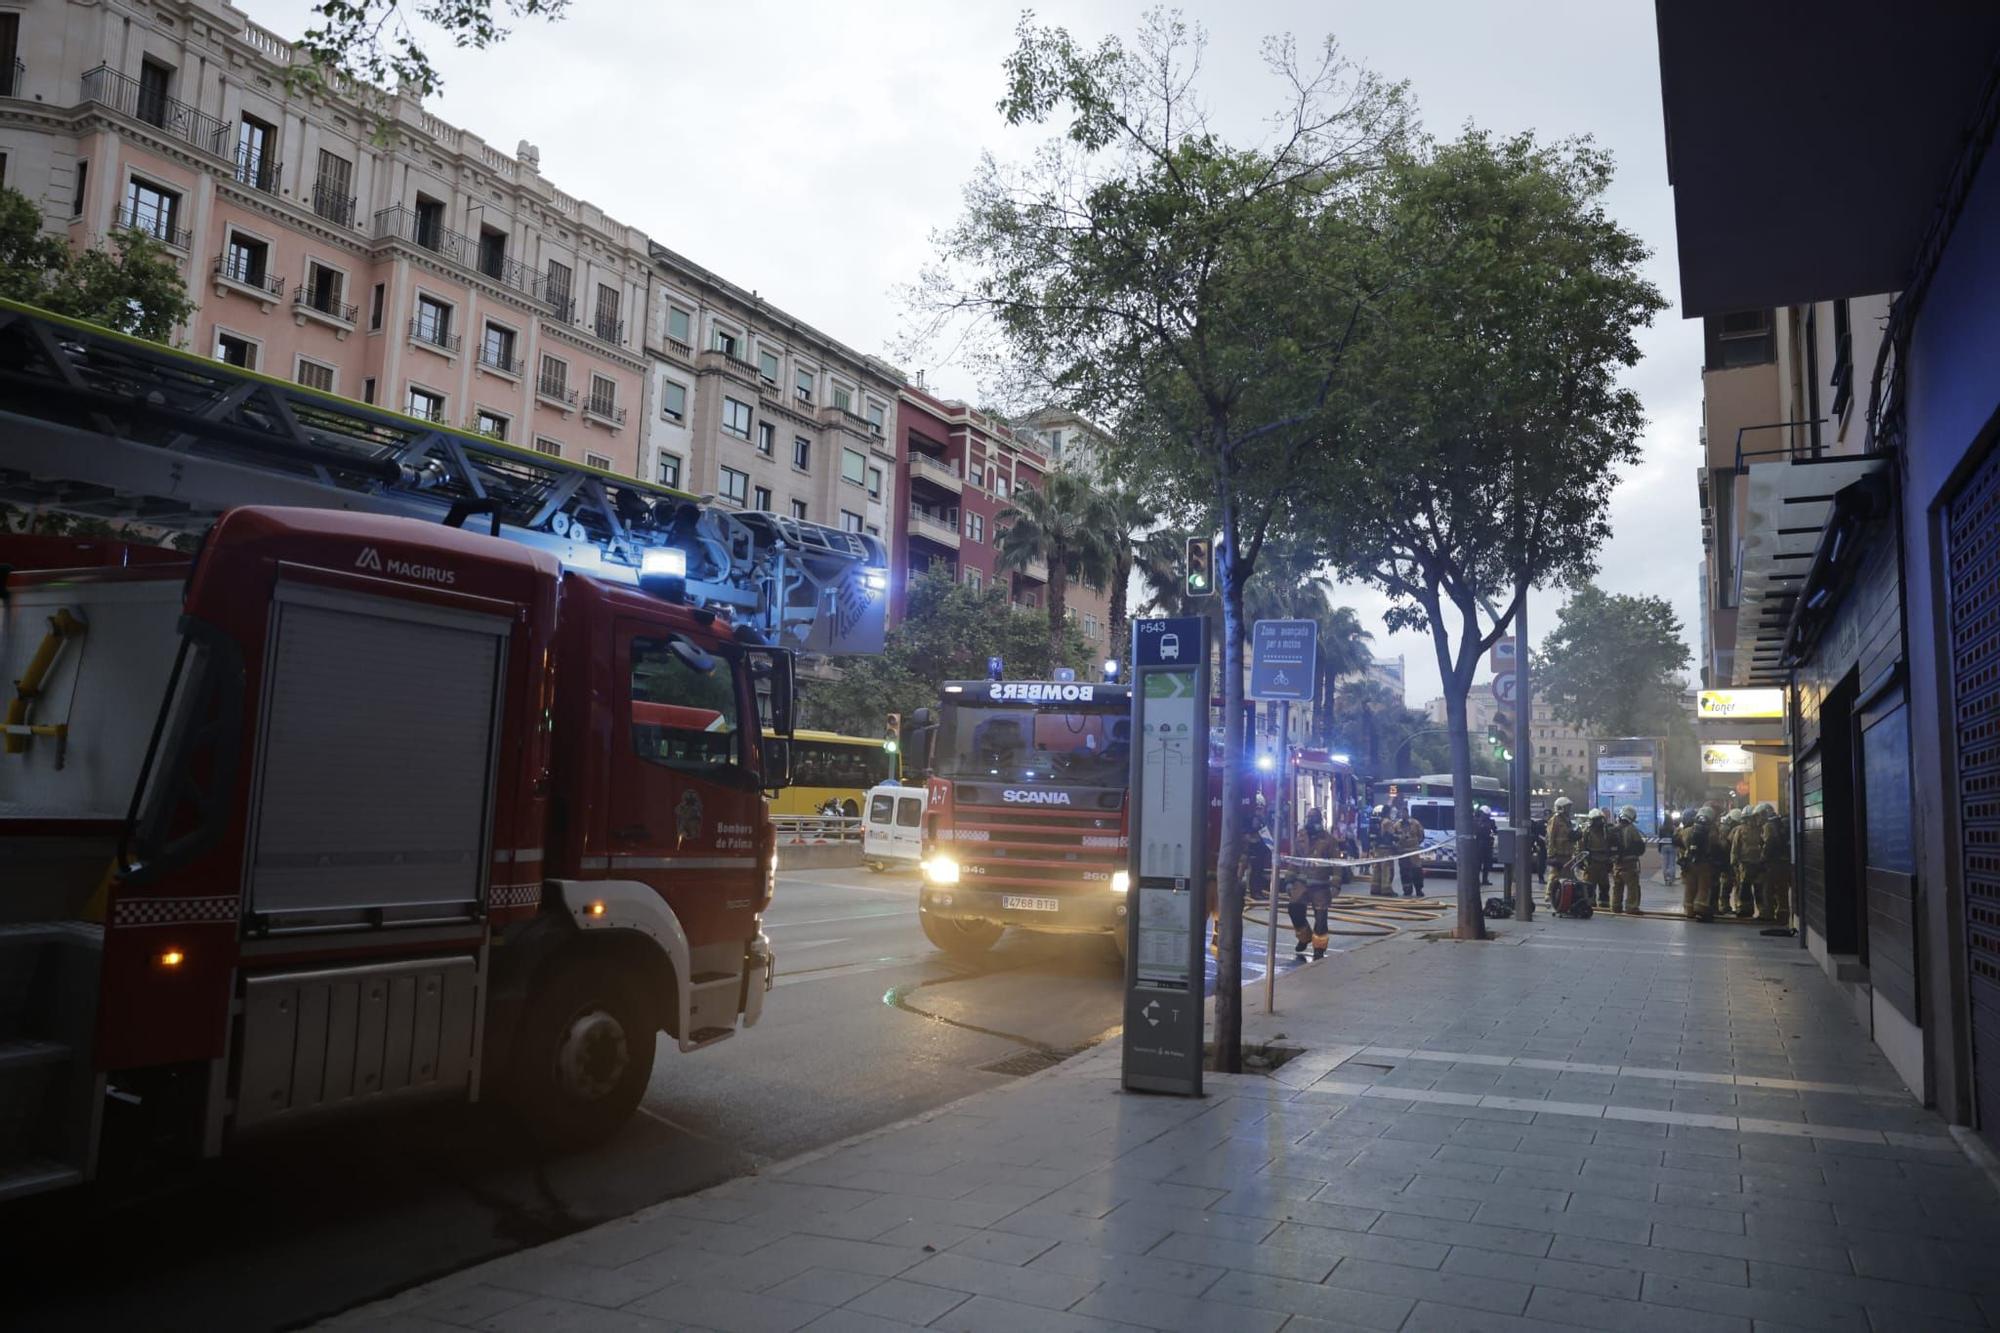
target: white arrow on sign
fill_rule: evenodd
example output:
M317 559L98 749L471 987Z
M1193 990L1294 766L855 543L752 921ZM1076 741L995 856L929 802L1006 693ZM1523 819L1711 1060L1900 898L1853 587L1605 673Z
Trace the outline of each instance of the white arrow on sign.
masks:
M1142 1016L1146 1018L1150 1025L1158 1027L1160 1020L1155 1014L1160 1008L1158 1001L1151 1001L1141 1010Z
M1512 704L1516 701L1517 677L1512 671L1495 675L1492 679L1492 692L1496 700L1502 704Z

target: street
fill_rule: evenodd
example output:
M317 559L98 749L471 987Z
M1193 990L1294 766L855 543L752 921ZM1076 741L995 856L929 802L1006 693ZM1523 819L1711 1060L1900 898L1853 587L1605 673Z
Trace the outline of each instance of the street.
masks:
M925 941L916 918L916 877L855 869L783 873L767 924L780 972L758 1028L688 1057L663 1049L640 1114L608 1145L577 1157L539 1159L498 1111L442 1107L356 1118L271 1137L163 1178L29 1201L0 1230L10 1273L10 1327L214 1328L225 1292L229 1327L282 1327L307 1322L418 1282L747 1173L1000 1084L1116 1034L1121 963L1106 939L1009 934L975 969L956 964ZM1262 980L1263 928L1246 921L1246 981ZM1365 942L1336 935L1336 948Z

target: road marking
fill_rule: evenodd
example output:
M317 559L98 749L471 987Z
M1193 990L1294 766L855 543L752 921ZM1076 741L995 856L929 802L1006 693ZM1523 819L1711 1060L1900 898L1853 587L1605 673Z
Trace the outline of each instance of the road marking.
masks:
M842 924L873 919L904 916L904 913L891 911L848 914L842 916L780 921L766 921L764 925L765 930L822 924Z
M794 942L788 942L785 946L788 952L792 952L846 942L846 938L831 938L825 939Z
M916 955L900 958L876 960L863 963L837 965L791 973L780 973L775 979L773 985L778 987L876 972L923 962L929 955Z

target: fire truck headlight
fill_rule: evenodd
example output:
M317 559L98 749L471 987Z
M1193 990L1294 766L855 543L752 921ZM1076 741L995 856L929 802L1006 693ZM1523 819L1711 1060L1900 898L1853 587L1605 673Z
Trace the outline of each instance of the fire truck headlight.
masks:
M1124 870L1118 870L1112 874L1110 882L1111 891L1116 894L1128 894L1130 881L1129 872Z
M948 856L938 855L923 863L925 878L931 883L941 885L956 885L960 880L960 871L957 862Z

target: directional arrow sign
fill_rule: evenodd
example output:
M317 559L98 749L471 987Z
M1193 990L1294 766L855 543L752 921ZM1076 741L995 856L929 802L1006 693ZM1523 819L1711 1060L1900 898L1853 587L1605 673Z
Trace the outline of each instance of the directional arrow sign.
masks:
M1250 698L1268 701L1310 701L1316 671L1317 625L1311 620L1258 620L1253 628Z

